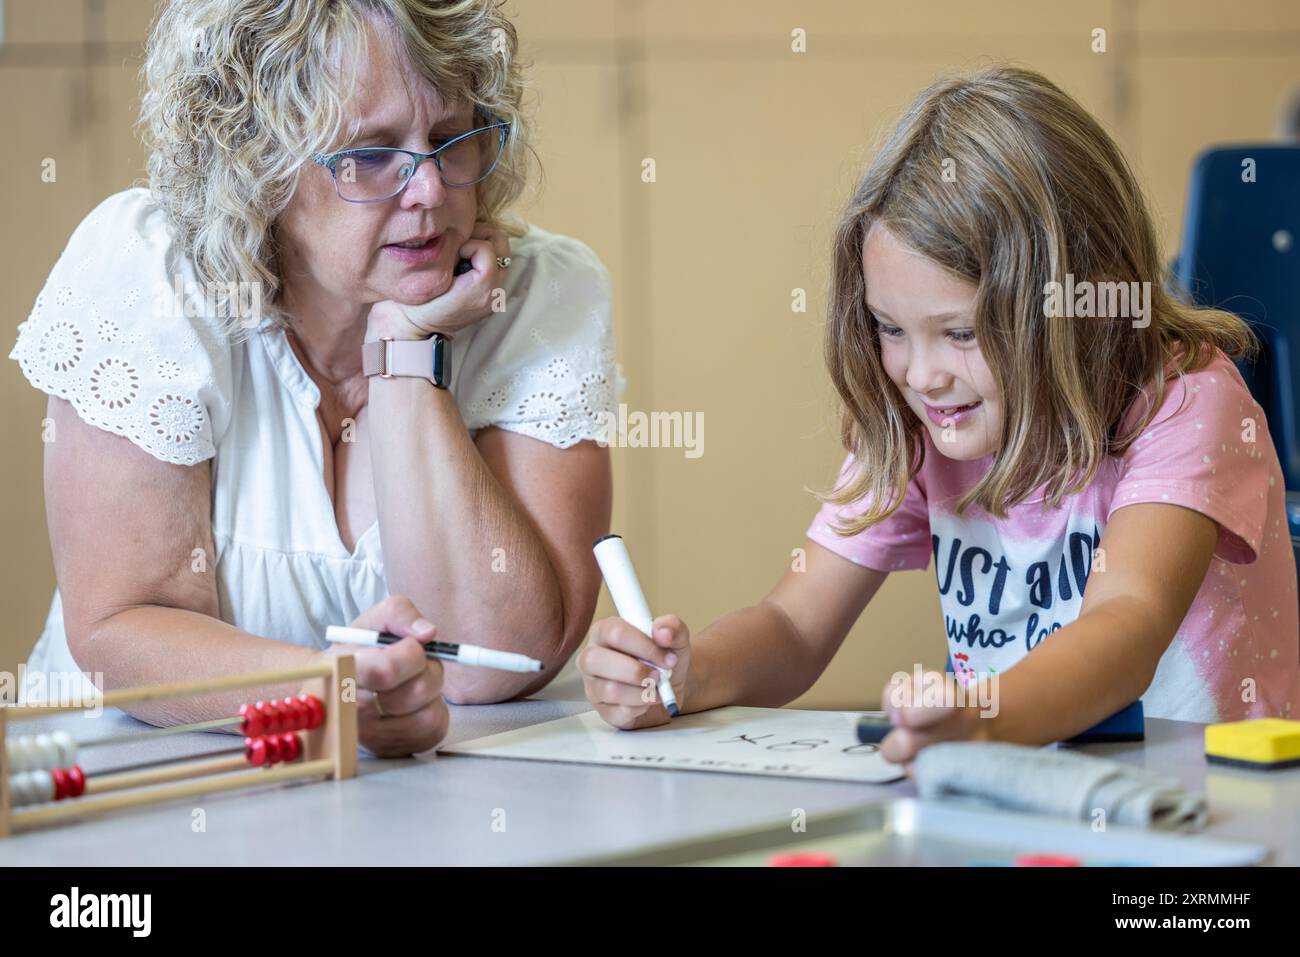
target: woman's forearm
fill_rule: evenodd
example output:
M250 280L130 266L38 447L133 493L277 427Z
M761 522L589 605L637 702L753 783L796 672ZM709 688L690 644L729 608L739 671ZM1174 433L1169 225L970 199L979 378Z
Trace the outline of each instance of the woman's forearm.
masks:
M726 615L710 625L693 639L684 703L686 710L692 712L730 705L758 707L781 707L807 691L824 669L826 662L803 641L786 613L774 602L764 601Z
M103 674L104 691L300 667L320 661L321 651L250 634L211 616L184 609L147 605L128 608L103 620L75 641L69 636L69 647L79 668L92 677ZM207 695L146 702L123 709L136 718L158 726L170 726L237 715L242 703L296 695L302 691L301 682L290 685L262 686Z
M477 643L538 657L550 668L561 663L566 625L560 585L537 531L485 463L467 432L452 394L420 378L372 378L369 397L371 428L370 445L386 579L391 593L407 595L438 627L443 640ZM451 665L446 668L448 699L454 701L497 700L524 692L531 678Z

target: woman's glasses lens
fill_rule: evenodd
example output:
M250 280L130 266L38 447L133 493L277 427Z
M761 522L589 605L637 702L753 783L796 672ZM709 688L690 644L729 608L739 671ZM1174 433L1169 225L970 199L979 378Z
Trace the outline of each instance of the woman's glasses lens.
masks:
M344 151L336 157L333 169L338 196L348 201L363 202L386 199L399 193L413 174L414 158L406 152L390 149L362 149ZM495 166L502 148L503 132L500 128L483 128L455 142L438 152L433 161L439 166L444 184L449 187L469 186L485 178Z

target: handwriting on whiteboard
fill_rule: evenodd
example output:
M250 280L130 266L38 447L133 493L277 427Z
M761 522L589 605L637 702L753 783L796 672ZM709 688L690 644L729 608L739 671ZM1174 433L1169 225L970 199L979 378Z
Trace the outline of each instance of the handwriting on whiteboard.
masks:
M710 758L672 757L665 755L610 754L610 760L630 764L711 768L721 770L754 770L772 773L804 773L812 770L814 766L785 763L772 763L760 761L730 760ZM831 744L828 738L801 738L785 740L773 733L758 735L741 734L714 742L720 744L747 745L764 750L778 752L810 752ZM878 745L860 743L844 747L834 745L842 754L863 755L876 753L879 749ZM737 753L751 753L748 748L742 748ZM770 743L764 743L771 738L778 739Z
M904 778L903 768L886 762L878 744L858 743L854 731L861 713L732 707L683 715L668 724L632 731L614 729L592 710L442 748L447 753L669 771L723 773L812 779L867 784L886 784Z

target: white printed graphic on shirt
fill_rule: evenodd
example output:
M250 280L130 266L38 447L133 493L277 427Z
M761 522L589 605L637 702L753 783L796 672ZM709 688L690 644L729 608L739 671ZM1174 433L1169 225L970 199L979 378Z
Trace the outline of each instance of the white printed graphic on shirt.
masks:
M1076 620L1101 533L1092 514L1071 512L1062 535L1045 541L1004 539L986 518L963 518L947 514L931 514L932 547L952 666L960 680L971 681L977 673L1006 671L1052 632Z

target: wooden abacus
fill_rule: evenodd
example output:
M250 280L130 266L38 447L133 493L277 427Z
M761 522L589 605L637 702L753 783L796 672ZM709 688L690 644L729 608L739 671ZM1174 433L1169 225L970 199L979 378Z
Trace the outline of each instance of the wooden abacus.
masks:
M358 744L354 657L343 654L317 665L278 671L111 691L95 700L93 707L116 708L150 701L303 681L305 692L297 697L243 705L238 716L87 741L76 741L65 731L6 738L10 722L88 709L88 705L55 704L0 707L0 831L0 836L112 809L312 777L350 778L356 775ZM86 775L75 762L80 749L187 731L238 726L246 738L241 746L180 759L176 758Z

